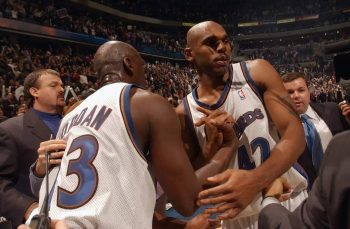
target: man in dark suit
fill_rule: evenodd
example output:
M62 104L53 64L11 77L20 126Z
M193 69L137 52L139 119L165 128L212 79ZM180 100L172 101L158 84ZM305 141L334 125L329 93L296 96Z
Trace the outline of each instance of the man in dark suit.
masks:
M35 71L27 76L24 83L24 92L31 109L23 115L9 119L0 124L0 215L6 218L12 222L12 226L16 227L26 219L37 204L37 199L31 194L29 179L29 168L36 160L38 156L37 151L41 142L49 139L52 134L54 138L58 130L61 119L61 114L64 104L64 92L63 85L58 72L48 69Z
M350 228L350 203L349 198L350 182L349 178L350 174L349 163L350 165L350 156L349 152L350 144L350 131L346 131L335 136L328 145L319 175L316 179L308 198L293 212L289 212L286 208L283 207L275 197L282 195L284 183L278 180L267 190L265 197L262 203L264 207L259 216L259 228L265 229L272 228L276 229L281 228L285 229L300 228L322 229L325 228L337 228L341 229Z
M299 157L298 162L308 175L309 187L311 189L313 183L318 174L320 163L322 159L324 151L333 136L349 128L349 124L346 120L341 110L337 104L333 102L319 103L310 103L310 93L306 83L305 76L301 73L291 72L293 73L288 73L282 76L283 83L290 95L295 105L297 111L301 117L306 135L307 145L302 155ZM310 132L313 127L315 131L315 135L309 134L308 129Z

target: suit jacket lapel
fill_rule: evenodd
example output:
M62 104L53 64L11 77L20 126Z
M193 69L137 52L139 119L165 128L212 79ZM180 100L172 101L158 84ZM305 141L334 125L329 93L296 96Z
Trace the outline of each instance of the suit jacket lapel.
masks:
M331 125L331 123L334 123L332 119L332 115L330 112L334 111L331 109L326 109L326 105L324 104L310 103L310 105L315 111L319 116L321 118L322 118L325 123L328 127L332 134L333 135L335 134L334 125Z
M30 109L29 111L24 114L24 124L25 128L29 128L28 129L32 134L36 136L42 140L47 140L49 139L51 134L52 134L50 130L42 120L41 120L33 109Z

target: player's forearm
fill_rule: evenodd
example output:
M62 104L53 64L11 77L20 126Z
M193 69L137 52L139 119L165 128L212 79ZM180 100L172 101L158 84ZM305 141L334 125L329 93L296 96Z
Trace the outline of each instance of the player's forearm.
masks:
M283 174L296 162L298 158L302 153L305 147L305 138L301 128L297 126L291 126L290 131L286 131L284 135L281 139L271 151L270 157L263 163L258 167L252 171L254 173L257 180L258 184L262 189L266 187L274 180L279 177Z
M210 161L209 163L199 169L195 172L198 179L201 185L205 184L207 180L207 178L215 175L225 170L228 166L233 156L233 151L234 153L237 149L236 145L234 148L230 147L226 146L228 147L224 147L220 148Z

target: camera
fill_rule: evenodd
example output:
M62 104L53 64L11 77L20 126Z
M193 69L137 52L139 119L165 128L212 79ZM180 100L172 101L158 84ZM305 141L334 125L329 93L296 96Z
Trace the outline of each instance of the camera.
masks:
M333 62L335 75L336 77L336 81L338 82L341 80L339 79L348 80L350 79L350 68L349 64L350 56L350 52L342 54L340 54L336 55Z

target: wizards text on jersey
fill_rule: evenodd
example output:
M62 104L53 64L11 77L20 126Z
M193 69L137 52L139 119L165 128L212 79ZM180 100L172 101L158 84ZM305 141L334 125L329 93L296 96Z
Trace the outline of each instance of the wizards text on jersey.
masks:
M237 125L241 133L243 133L246 128L256 120L258 119L262 119L264 118L264 114L262 113L261 109L257 108L253 110L255 111L249 111L240 116L236 122Z

